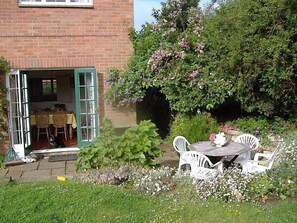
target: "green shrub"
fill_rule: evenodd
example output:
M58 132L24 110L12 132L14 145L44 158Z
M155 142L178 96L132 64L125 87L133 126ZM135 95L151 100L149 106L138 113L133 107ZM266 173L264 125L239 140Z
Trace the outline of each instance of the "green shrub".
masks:
M157 147L161 144L161 139L157 132L157 128L153 122L146 120L145 121L141 121L139 125L127 129L124 133L120 138L119 144L118 146L122 152L122 157L124 161L129 163L134 162L142 164L144 166L154 166L158 164L156 158L162 156L162 151Z
M98 168L109 165L116 166L118 165L118 159L122 153L117 150L117 146L116 142L118 141L118 137L120 137L115 134L115 130L110 120L104 118L102 125L102 131L100 136L96 137L91 144L84 147L80 149L77 160L76 165L77 170L86 170L91 169Z
M269 174L274 180L275 190L276 194L282 198L293 197L297 195L297 186L296 188L297 180L297 141L296 143L297 132L289 134L285 140L284 145L283 143L284 149L280 155L278 160L276 160L276 168L272 170Z
M216 133L220 131L219 126L215 119L211 117L209 113L203 113L192 117L184 115L177 115L171 126L170 133L170 134L167 139L168 141L172 142L174 138L175 137L179 135L186 137L189 142L192 143L199 141L205 140L209 140L209 137L211 133Z
M258 129L260 130L260 134L258 135L261 139L261 144L262 146L266 146L270 145L270 142L268 137L271 133L272 134L283 136L287 134L289 132L296 130L296 126L293 122L289 121L283 119L278 117L274 117L273 119L269 119L262 117L247 117L243 118L239 118L233 121L228 122L225 124L233 126L237 128L246 133L249 133L255 135L259 134L255 131Z
M129 128L120 136L116 135L115 130L110 120L104 118L102 128L102 133L97 137L94 140L90 145L84 147L80 150L76 164L77 170L82 170L95 169L110 166L117 167L126 163L136 163L145 166L153 166L158 164L156 158L162 156L162 151L158 146L161 142L160 136L158 135L156 126L150 121L142 121L139 125Z
M297 146L295 141L297 133L292 133L283 143L279 145L281 147L279 156L275 158L274 164L272 169L260 175L256 175L253 179L250 185L250 191L254 198L258 198L270 196L278 197L282 199L289 197L295 197L297 193L297 187L296 189L297 179ZM292 141L292 137L294 138Z
M273 178L272 178L268 175L265 173L261 173L263 174L256 175L253 177L249 185L249 190L250 196L254 199L259 200L264 198L270 195L272 195L276 188L273 182Z

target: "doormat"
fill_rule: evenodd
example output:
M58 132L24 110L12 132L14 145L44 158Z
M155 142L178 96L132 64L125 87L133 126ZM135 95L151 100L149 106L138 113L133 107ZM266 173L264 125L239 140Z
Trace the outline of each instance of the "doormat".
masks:
M48 161L51 162L66 161L72 161L77 160L77 154L61 154L57 155L53 155L49 156L49 157Z

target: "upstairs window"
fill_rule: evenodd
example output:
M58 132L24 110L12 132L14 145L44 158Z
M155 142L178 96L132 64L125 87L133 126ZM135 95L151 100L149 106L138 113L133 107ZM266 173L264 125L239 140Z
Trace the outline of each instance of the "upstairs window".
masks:
M31 6L46 7L92 7L93 5L93 0L18 0L18 5L21 6L28 6L33 7Z

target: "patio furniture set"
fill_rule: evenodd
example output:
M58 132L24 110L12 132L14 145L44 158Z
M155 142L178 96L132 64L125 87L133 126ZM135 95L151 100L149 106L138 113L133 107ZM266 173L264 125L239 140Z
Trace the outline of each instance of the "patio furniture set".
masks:
M173 141L173 147L180 155L178 170L182 169L185 165L188 170L190 167L190 175L195 178L200 179L207 179L212 178L221 173L230 166L236 165L241 168L243 173L250 174L254 174L264 172L267 170L271 169L276 156L280 153L277 149L272 154L256 153L259 146L259 139L251 134L241 134L233 141L227 141L222 145L216 145L211 141L202 141L192 144L190 144L186 138L182 136L177 136ZM264 159L266 165L262 164Z

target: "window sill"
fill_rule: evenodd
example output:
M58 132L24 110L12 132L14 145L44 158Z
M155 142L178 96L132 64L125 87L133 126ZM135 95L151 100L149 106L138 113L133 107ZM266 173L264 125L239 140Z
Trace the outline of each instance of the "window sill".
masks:
M74 4L56 3L49 3L47 4L43 3L39 3L28 2L24 3L18 3L18 6L21 7L34 7L55 8L59 7L62 8L93 8L93 4Z

